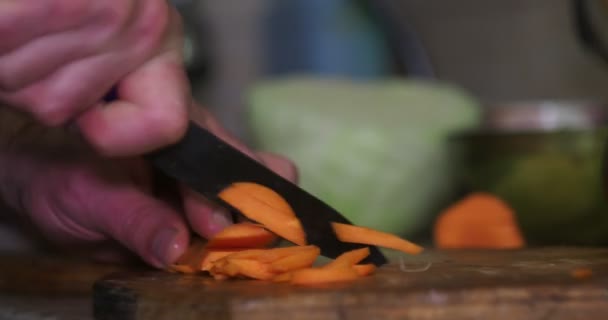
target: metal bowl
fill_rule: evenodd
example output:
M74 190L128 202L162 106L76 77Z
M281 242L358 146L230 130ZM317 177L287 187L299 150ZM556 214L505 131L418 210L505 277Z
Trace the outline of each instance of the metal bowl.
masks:
M450 139L450 147L454 157L456 184L464 192L481 191L490 192L502 198L516 211L518 219L529 243L540 245L599 245L608 244L608 204L603 187L602 170L604 149L608 136L608 129L604 127L606 110L594 104L567 105L563 103L545 103L528 105L519 104L511 110L490 110L486 115L483 128L458 134Z

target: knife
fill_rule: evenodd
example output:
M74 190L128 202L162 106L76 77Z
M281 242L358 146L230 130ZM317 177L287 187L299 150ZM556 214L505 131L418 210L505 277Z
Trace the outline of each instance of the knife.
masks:
M347 251L365 247L370 247L370 254L364 262L379 266L387 262L386 258L377 247L343 242L339 240L331 226L331 222L352 224L349 220L327 204L238 150L195 123L190 122L185 136L177 143L151 153L145 156L153 166L169 177L186 185L211 201L233 212L240 212L218 197L218 193L235 182L251 182L260 184L272 189L280 195L289 203L303 227L308 243L319 247L323 256L334 258Z

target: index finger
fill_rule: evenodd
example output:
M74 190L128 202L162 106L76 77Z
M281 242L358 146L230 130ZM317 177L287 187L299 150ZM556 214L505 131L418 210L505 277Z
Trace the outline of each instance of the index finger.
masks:
M77 123L81 132L93 146L102 154L108 156L125 156L142 154L177 141L185 134L188 122L188 110L191 100L188 80L180 58L176 52L168 52L151 60L137 70L130 74L119 83L117 90L119 100L113 101L88 110L77 119Z

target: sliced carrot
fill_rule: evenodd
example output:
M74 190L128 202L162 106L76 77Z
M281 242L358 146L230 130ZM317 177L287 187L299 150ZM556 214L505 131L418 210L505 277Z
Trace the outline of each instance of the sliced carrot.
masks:
M321 285L354 280L360 277L357 271L350 267L343 267L341 268L310 268L297 270L291 272L291 276L289 281L291 284L302 285Z
M368 247L364 247L364 248L352 250L344 253L340 255L334 260L322 267L326 268L349 267L353 266L357 264L367 257L370 253L370 249Z
M411 242L401 238L395 235L364 227L347 224L332 222L332 226L339 240L346 242L379 246L398 250L410 254L417 254L423 251L423 248Z
M285 272L293 270L311 267L317 258L320 254L320 248L311 245L309 250L300 250L300 251L284 257L279 259L275 261L270 264L270 269L274 272Z
M266 249L252 249L244 250L237 252L226 258L243 259L252 259L267 263L273 262L279 259L308 250L318 249L319 248L313 245L306 246L296 246L282 247Z
M243 259L227 259L225 264L216 264L211 268L210 273L213 275L219 274L231 277L243 276L254 279L263 280L270 280L276 276L276 273L271 271L269 265L255 260Z
M279 274L273 278L272 279L273 282L288 282L291 280L292 274L291 272L285 272Z
M234 224L225 228L217 234L207 243L206 248L211 249L216 248L220 248L224 249L229 248L259 248L267 246L276 240L276 236L261 225L244 222L240 223Z
M360 264L370 253L370 249L365 247L344 253L331 262L321 267L312 267L320 253L320 248L313 245L306 245L306 237L299 220L289 205L280 195L269 188L253 183L236 183L219 193L219 197L258 224L248 222L236 224L225 229L208 242L195 242L174 266L169 267L170 271L184 273L194 273L200 270L206 271L217 280L224 280L234 278L244 278L289 283L297 285L321 285L352 280L372 274L377 268L372 264ZM419 253L422 248L408 241L393 235L367 228L337 223L332 223L337 236L340 241L381 246L396 249L408 253ZM275 235L297 244L297 246L274 248L265 248L275 239Z
M201 271L197 269L190 265L185 265L173 264L168 267L168 270L172 272L180 273L185 274L194 274L199 272Z
M286 217L295 217L293 210L286 200L276 192L270 188L260 184L249 182L238 182L233 184L233 186L244 192L248 193L255 198L261 201L286 215Z
M205 253L200 264L200 270L205 271L210 270L214 263L219 260L234 253L239 252L246 249L231 249L227 250L213 249L208 249Z
M260 260L259 257L264 254L267 250L274 250L272 249L244 249L235 252L225 257L225 259L221 259L219 260L232 259L243 259Z
M218 273L214 274L212 274L213 278L216 280L221 281L229 279L230 278L226 275Z
M438 248L447 249L462 249L466 248L481 249L515 249L525 246L525 241L516 219L515 213L506 203L496 196L486 193L474 193L449 207L440 214L434 225L433 234L435 244Z
M360 276L367 276L373 273L374 273L377 268L374 264L360 264L358 265L354 265L353 268Z
M295 255L305 251L312 251L319 252L320 250L317 246L311 245L305 246L296 246L282 247L266 250L259 256L258 260L265 262L273 262L280 259L287 257L291 255Z
M252 186L248 186L245 191L237 184L233 184L219 193L219 197L224 201L240 211L244 215L252 220L262 224L268 229L279 236L296 244L301 245L306 245L306 236L299 220L294 215L289 215L264 201L260 200L261 194L267 193L267 189L262 193L253 196L251 192ZM266 188L260 185L260 188Z

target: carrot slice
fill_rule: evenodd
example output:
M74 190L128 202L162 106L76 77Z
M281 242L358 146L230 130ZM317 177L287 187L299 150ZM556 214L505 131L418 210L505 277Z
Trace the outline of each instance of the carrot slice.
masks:
M271 271L269 265L256 260L242 259L227 259L225 264L215 264L210 270L211 275L223 275L231 277L243 276L254 279L263 280L270 280L276 276L276 273Z
M199 272L200 270L197 269L190 265L185 265L173 264L168 267L169 272L173 272L185 274L194 274Z
M355 269L348 267L341 268L309 268L292 271L289 282L292 284L301 285L318 285L355 280L360 277L358 273Z
M243 259L252 259L267 263L273 262L282 258L308 250L314 250L319 248L313 245L309 245L307 246L296 246L282 247L267 249L252 249L244 250L237 252L226 258Z
M293 210L286 200L272 189L260 184L249 182L237 182L232 185L236 187L243 192L249 193L252 196L286 215L286 217L295 217Z
M207 243L196 241L174 266L169 267L170 272L193 273L200 271L206 271L219 281L234 278L244 278L289 283L297 285L321 285L352 280L372 274L377 268L372 264L360 264L370 253L369 246L344 253L325 266L313 268L313 264L320 255L320 247L306 244L306 237L300 222L289 205L278 193L267 187L253 183L236 183L219 192L219 197L249 218L257 223L239 223L225 229ZM337 236L340 241L381 246L396 249L408 253L419 253L422 248L408 241L393 235L368 228L355 226L349 224L333 223L332 225ZM273 248L263 248L271 244L277 235L298 245L296 246Z
M272 279L273 282L288 282L290 281L292 276L292 272L285 272L279 274L273 278Z
M491 194L485 193L474 193L449 207L440 214L433 228L433 235L435 244L438 248L447 249L461 249L465 248L482 249L515 249L525 246L525 240L516 220L515 213L508 205L499 198Z
M364 248L352 250L344 253L340 255L334 260L322 267L327 268L334 268L349 267L353 266L357 264L364 259L370 254L370 250L368 247L364 247Z
M219 260L234 253L239 252L246 249L231 249L227 250L215 249L211 249L206 251L200 263L200 270L205 271L210 270L214 263Z
M395 235L364 227L347 224L332 222L332 226L339 240L346 242L379 246L398 250L410 254L417 254L422 252L423 248L411 242L401 238Z
M262 225L244 222L240 223L234 224L225 228L217 234L207 243L206 248L211 249L216 248L220 248L224 249L229 248L255 248L264 247L276 240L276 236L267 230Z
M274 272L285 272L293 270L311 267L319 255L321 250L315 246L310 246L310 249L300 251L284 257L279 259L275 261L270 264L270 269Z
M296 244L301 245L306 245L306 236L300 222L290 208L292 214L290 215L272 205L267 203L273 201L273 198L262 200L259 199L269 192L266 187L256 184L252 184L243 189L238 182L221 191L218 196L224 201L237 209L248 218L262 224L268 229L279 236ZM252 192L254 185L265 191L254 196ZM275 193L277 197L281 198L281 196Z
M375 271L377 267L373 264L360 264L358 265L354 265L353 268L359 275L360 276L367 276L375 272Z

